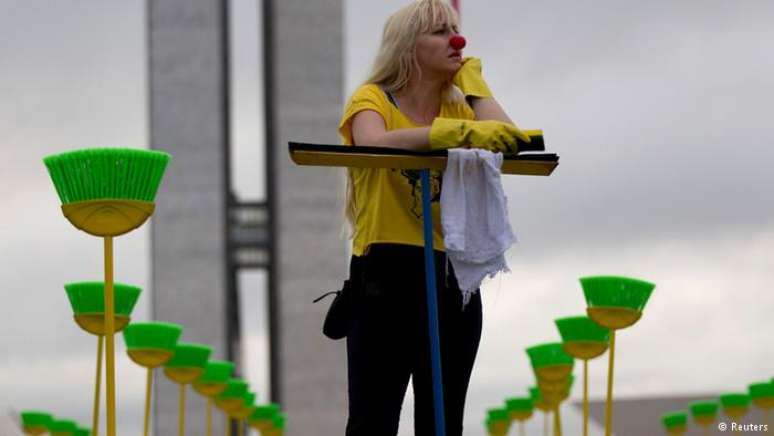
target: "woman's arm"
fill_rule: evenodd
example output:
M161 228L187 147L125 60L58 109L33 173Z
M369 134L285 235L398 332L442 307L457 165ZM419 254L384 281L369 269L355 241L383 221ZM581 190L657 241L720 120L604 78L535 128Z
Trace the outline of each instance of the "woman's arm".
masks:
M378 146L396 148L418 151L430 151L429 140L430 127L425 127L401 129L387 131L384 120L381 115L377 112L369 110L365 110L356 114L353 119L351 128L354 145L361 146Z
M493 120L505 122L514 125L513 121L509 117L497 101L492 97L467 97L469 104L475 113L475 120Z
M473 57L468 57L463 60L463 64L458 71L454 74L453 82L463 93L467 102L474 112L476 120L492 120L504 122L512 125L514 124L497 101L495 100L489 87L482 75L482 65L480 59Z

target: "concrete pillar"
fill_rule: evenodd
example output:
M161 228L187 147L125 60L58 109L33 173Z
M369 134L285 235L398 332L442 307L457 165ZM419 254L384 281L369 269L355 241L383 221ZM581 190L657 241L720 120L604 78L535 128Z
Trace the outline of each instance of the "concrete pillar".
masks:
M321 326L329 302L313 305L311 300L325 291L339 289L346 270L346 242L340 238L342 216L339 196L342 191L342 169L297 166L290 161L287 149L288 141L338 144L337 126L343 104L343 0L271 0L264 19L273 54L267 97L274 112L270 119L275 181L271 190L274 194L276 246L279 263L277 267L277 324L280 330L275 333L275 390L288 414L288 435L343 435L346 416L346 358L345 341L331 341L322 335Z
M342 220L338 200L342 188L341 169L297 167L288 158L287 141L338 143L336 128L343 98L343 1L264 0L264 16L270 61L267 67L268 157L270 161L269 199L274 230L273 300L269 307L272 324L272 391L288 416L288 435L343 435L346 415L346 363L344 342L329 341L319 331L328 304L312 306L313 297L339 286L346 270L346 242L339 238ZM225 227L228 106L224 3L216 0L165 0L148 2L150 27L151 143L175 156L157 200L158 207L153 222L153 317L185 325L184 340L211 344L216 358L225 358L227 333L226 296L227 277ZM156 434L175 434L178 392L165 380L157 384ZM193 394L189 397L187 434L203 434L203 401Z
M152 312L154 319L179 323L184 326L182 341L205 343L213 348L212 358L226 359L227 322L226 315L226 180L228 108L227 102L226 27L224 2L220 0L157 0L147 2L149 29L150 137L152 147L170 152L174 156L157 199L157 208L152 221L152 266L153 296ZM161 375L155 387L155 435L177 435L178 388ZM188 390L186 435L204 435L204 399ZM214 413L214 428L221 431L224 425L221 413Z

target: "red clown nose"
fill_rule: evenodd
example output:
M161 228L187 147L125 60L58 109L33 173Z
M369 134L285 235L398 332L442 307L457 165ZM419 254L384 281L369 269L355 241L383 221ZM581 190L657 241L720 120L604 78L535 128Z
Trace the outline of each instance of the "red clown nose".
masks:
M464 37L460 35L454 35L450 38L449 42L451 47L456 50L460 50L464 48L466 45L466 41Z

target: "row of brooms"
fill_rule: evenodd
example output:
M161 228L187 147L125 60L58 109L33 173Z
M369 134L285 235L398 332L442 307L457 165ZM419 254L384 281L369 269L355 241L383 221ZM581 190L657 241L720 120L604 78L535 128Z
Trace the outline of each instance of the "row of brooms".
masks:
M752 432L763 431L768 432L771 425L771 411L774 407L774 378L767 382L759 382L748 385L747 392L733 392L720 395L717 399L711 399L692 402L688 404L688 411L683 410L667 413L662 416L662 422L665 432L670 436L679 436L687 433L690 416L697 427L701 428L704 434L710 434L711 429L717 425L720 411L736 426L724 422L725 427L720 430ZM764 420L762 424L752 428L741 422L751 410L752 405L761 410L764 416Z
M526 349L537 381L537 386L529 388L530 396L505 399L505 406L488 410L485 424L490 436L506 436L513 422L518 422L520 434L524 436L524 423L532 417L534 408L544 412L544 434L548 436L548 415L554 413L554 435L561 435L560 405L568 397L575 378L572 374L574 359L580 359L584 362L583 435L588 436L588 360L601 356L606 350L610 348L605 421L605 436L612 435L613 376L616 330L633 325L639 319L655 285L643 281L622 277L602 276L582 278L581 282L587 302L587 316L562 318L554 320L563 342L537 345ZM710 434L711 428L717 425L718 416L720 409L737 427L733 428L727 423L727 430L745 429L741 422L753 405L763 412L765 429L770 427L771 412L774 407L774 377L770 381L750 384L746 392L734 392L721 395L717 399L692 402L688 406L689 411L673 411L662 416L662 425L667 435L674 436L684 435L688 428L689 415L697 426L706 434Z
M138 287L113 282L113 238L125 234L142 225L152 214L155 208L154 199L171 156L164 152L133 149L101 148L78 150L51 156L43 159L61 201L63 214L76 228L103 239L105 281L73 283L65 286L78 327L98 337L92 430L81 427L75 421L57 418L43 411L28 410L21 413L22 429L29 435L75 436L98 435L102 361L103 351L105 358L107 436L116 436L114 334L122 331L130 360L147 369L144 434L148 435L152 383L155 368L163 367L165 375L180 386L179 435L185 435L185 407L187 386L192 384L195 391L207 398L207 435L212 435L212 410L214 404L227 415L225 435L231 435L231 424L235 421L238 434L243 434L245 423L261 432L263 436L281 436L284 432L286 418L276 404L257 405L247 383L231 376L234 364L226 361L208 360L211 350L206 345L178 342L183 326L162 322L129 323L131 312L141 292Z
M520 435L524 435L524 423L533 416L534 408L544 412L543 434L548 435L549 414L553 414L553 435L558 436L562 435L561 405L569 397L574 381L573 371L575 359L583 360L583 435L588 436L589 409L588 404L588 361L600 356L609 350L605 420L605 436L611 436L613 429L613 390L616 331L633 325L641 318L643 309L656 285L637 279L617 276L594 276L580 279L587 305L587 316L578 316L556 319L555 322L563 342L545 343L525 348L538 385L529 388L529 396L506 399L504 406L488 410L485 425L490 436L505 436L514 422L518 422Z

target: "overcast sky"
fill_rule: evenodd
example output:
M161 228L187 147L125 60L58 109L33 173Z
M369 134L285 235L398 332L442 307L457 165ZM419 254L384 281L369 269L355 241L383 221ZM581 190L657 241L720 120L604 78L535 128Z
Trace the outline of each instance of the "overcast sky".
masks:
M507 396L520 395L533 381L523 348L536 343L559 340L552 319L583 313L585 306L577 278L597 274L631 275L658 284L639 324L619 334L615 394L625 396L715 393L743 389L749 383L774 377L774 349L771 345L774 235L772 102L774 98L773 2L761 0L539 2L463 0L462 29L469 42L466 53L482 58L485 75L499 101L520 127L543 129L548 150L560 154L562 163L551 177L505 177L513 227L522 241L508 253L513 272L491 281L484 289L484 333L469 396L466 423L471 435L480 435L484 412ZM91 375L96 340L80 332L70 318L62 283L101 278L101 242L71 228L58 209L59 203L40 159L47 154L85 146L114 145L141 146L148 144L144 9L134 2L81 0L65 2L0 0L0 200L0 296L0 409L42 407L89 422ZM346 91L350 94L365 77L387 15L405 1L346 1ZM236 130L241 155L237 186L243 197L262 195L256 172L262 158L254 145L260 137L258 80L260 71L249 58L234 68L243 92L257 97L238 102ZM147 227L116 240L116 275L146 288L149 280ZM118 358L124 385L121 420L140 421L143 371ZM591 395L603 397L606 363L599 359L591 364ZM148 296L135 309L135 319L148 319ZM240 34L248 41L259 33L244 27ZM410 414L406 414L401 434L409 434ZM255 344L263 340L261 328L253 328Z

